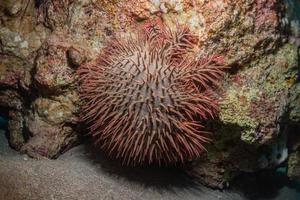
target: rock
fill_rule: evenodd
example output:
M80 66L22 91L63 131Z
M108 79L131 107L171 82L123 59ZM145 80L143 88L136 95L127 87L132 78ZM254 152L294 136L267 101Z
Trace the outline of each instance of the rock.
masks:
M83 53L83 52L73 47L71 47L67 50L67 54L68 60L73 68L77 68L79 66L84 62L85 62L87 58Z
M0 42L1 44L0 49L0 53L3 55L13 55L17 57L24 58L26 58L28 55L29 57L30 52L28 44L28 41L24 40L24 38L17 33L12 31L5 27L1 27L0 30Z
M240 172L253 172L261 169L274 167L284 162L288 158L287 133L281 124L285 124L288 120L289 104L290 100L288 94L296 80L295 78L298 70L298 61L297 48L290 44L285 44L276 52L263 57L251 63L236 74L232 75L223 86L226 90L220 102L220 111L218 121L212 123L212 127L214 133L212 145L208 147L208 157L205 159L200 159L200 164L195 164L189 173L199 177L200 172L200 179L212 187L224 187L226 182L220 180L226 180L228 181ZM203 177L207 170L206 169L208 165L212 168L222 168L227 173L221 174L216 170L211 170L217 173L212 176L209 172L207 177Z
M296 125L297 123L299 126L300 122L300 83L296 83L291 89L289 93L289 111L290 109L289 116L289 121L292 123Z
M138 21L142 21L148 19L149 19L150 15L150 3L149 1L139 0L139 2L138 2L140 6L133 6L129 1L128 8L129 9L130 9L131 14L134 18L134 19ZM137 3L135 2L130 2L133 3ZM162 9L165 9L162 7L161 5Z
M17 36L21 38L21 41L15 41L7 43L7 42L3 43L3 46L9 46L4 49L12 51L13 55L17 55L28 56L26 60L31 60L35 56L29 56L37 50L41 45L44 39L46 38L50 31L40 23L37 20L37 14L35 6L35 1L30 1L7 0L0 3L0 12L2 11L4 13L1 17L1 27L8 29L2 33L3 40L7 40L10 37L15 37ZM16 50L13 50L13 45L16 46ZM13 52L17 50L21 52ZM21 43L19 44L12 44L14 43Z
M9 142L12 147L17 150L20 150L25 143L25 139L26 139L23 134L24 122L23 116L21 112L19 111L15 111L11 110L10 112L9 110L9 115L8 130L10 131L9 138Z
M69 24L70 17L69 12L72 7L73 0L69 0L62 2L58 0L52 0L51 2L49 1L43 1L39 4L37 10L38 8L40 16L40 21L42 21L44 25L52 30L61 29Z
M287 44L279 49L275 54L263 57L257 61L252 62L248 67L232 77L225 93L222 101L220 102L221 106L220 119L223 124L236 124L242 131L241 138L244 142L249 143L266 144L279 134L278 123L282 118L288 109L288 92L295 81L297 70L298 57L296 48L289 44Z
M91 52L95 51L95 53L98 52L103 45L107 38L112 37L115 33L115 29L117 21L109 18L117 19L116 18L123 18L116 16L116 11L115 1L98 1L94 4L81 2L76 3L72 8L70 16L70 31L72 34L72 40L76 41L82 46L87 47Z
M23 3L17 0L9 0L7 1L6 1L4 5L5 7L5 13L6 13L10 16L14 17L18 15L22 9L23 8L22 4Z
M31 135L28 142L24 145L21 151L26 153L33 157L38 157L43 156L51 158L55 158L64 150L68 149L78 143L78 138L75 127L78 121L76 117L76 113L78 112L78 98L77 94L73 92L49 98L38 98L31 104L32 108L29 114L25 116L25 125Z
M28 90L31 83L31 78L30 71L31 69L29 64L25 61L19 58L17 58L13 56L0 55L0 87L7 87L11 89L13 88L16 89L21 89Z
M44 43L42 48L39 50L38 55L36 59L36 63L34 79L39 89L44 93L55 93L57 94L63 92L63 90L69 87L75 81L74 76L74 72L72 68L68 65L67 52L70 45L66 42L62 42L61 37L54 35L49 38L49 40Z
M24 101L22 96L17 92L13 90L0 90L0 106L9 108L10 109L17 110L21 111L23 107L23 103Z
M44 126L42 127L38 127L38 129L36 129L42 133L33 137L21 148L21 152L25 153L34 158L48 157L49 158L57 158L62 152L66 151L72 147L76 144L77 144L78 140L77 136L74 134L74 130L70 127L56 127L58 126L48 127Z
M300 152L298 151L296 152L295 152L291 154L290 154L288 162L288 176L293 179L296 180L300 180Z
M288 144L289 148L289 153L290 151L288 162L288 175L291 179L300 181L300 133L300 84L296 83L291 89L289 95L289 121L288 121L290 125L288 128L289 132Z
M69 92L59 96L54 96L50 98L45 98L41 97L36 99L32 104L32 114L34 114L34 119L40 118L41 119L45 122L49 124L56 125L60 125L65 122L70 123L75 123L78 121L77 120L74 116L75 113L79 111L77 106L78 102L78 97L77 93L73 92Z
M194 162L195 166L197 166L201 165L203 167L195 167L192 171L188 170L188 174L192 176L193 177L198 177L194 180L196 180L202 184L208 186L212 188L216 188L223 189L229 186L229 182L228 182L227 178L232 177L232 175L228 176L230 172L226 172L226 170L222 165L222 164L217 161L217 159L215 163L211 162L207 162L207 160L205 159L199 162L195 163Z
M9 109L8 116L9 122L8 120L9 140L10 146L17 150L20 150L22 146L23 146L25 142L24 131L24 122L23 113L24 100L22 96L17 92L13 90L3 90L5 91L0 90L0 107L8 108Z

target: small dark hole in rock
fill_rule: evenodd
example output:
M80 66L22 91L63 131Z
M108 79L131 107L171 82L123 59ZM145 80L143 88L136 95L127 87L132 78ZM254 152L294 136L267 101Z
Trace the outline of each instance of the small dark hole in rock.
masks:
M8 108L2 107L0 107L0 129L5 130L6 136L8 139L8 114L9 112Z
M282 155L279 153L278 155L277 153L277 157L276 155L277 159L280 159Z

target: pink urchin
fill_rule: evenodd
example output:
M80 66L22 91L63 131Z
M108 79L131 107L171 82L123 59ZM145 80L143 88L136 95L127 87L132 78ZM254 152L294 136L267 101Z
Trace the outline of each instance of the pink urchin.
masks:
M163 163L167 164L181 162L198 158L205 148L204 144L210 141L208 134L204 129L202 122L215 116L218 109L218 105L214 90L221 78L225 68L220 57L214 56L207 56L199 60L192 51L194 37L187 28L178 27L176 32L168 31L158 32L164 35L138 33L126 38L112 40L100 53L96 60L81 66L78 70L80 81L80 93L83 104L82 109L82 118L89 126L89 130L97 145L111 156L122 159L124 164L138 165L148 163Z

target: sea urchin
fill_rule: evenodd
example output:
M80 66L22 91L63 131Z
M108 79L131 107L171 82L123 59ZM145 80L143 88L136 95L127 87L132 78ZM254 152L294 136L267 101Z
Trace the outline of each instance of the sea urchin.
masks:
M217 110L217 101L215 97L214 89L223 73L224 69L220 57L214 56L209 56L199 59L191 52L192 46L191 33L185 28L178 28L177 32L165 31L163 36L154 33L146 34L137 33L126 38L114 39L103 49L95 61L82 65L78 70L80 81L80 91L82 102L82 118L88 125L89 130L96 143L112 157L121 158L126 165L131 164L135 165L157 163L169 164L193 159L199 156L205 149L203 145L210 141L208 134L203 128L202 122L214 116Z

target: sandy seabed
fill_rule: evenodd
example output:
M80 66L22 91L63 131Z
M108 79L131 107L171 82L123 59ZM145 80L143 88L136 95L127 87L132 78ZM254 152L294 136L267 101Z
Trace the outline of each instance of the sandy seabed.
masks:
M0 200L104 200L203 200L243 200L249 199L240 192L231 190L221 191L208 188L195 183L187 177L182 172L175 169L131 169L122 167L116 163L108 160L100 156L91 156L86 147L82 145L74 148L55 160L44 159L36 160L20 154L10 148L5 137L4 131L0 131ZM295 194L284 195L284 200L295 200ZM283 199L282 194L274 199ZM271 199L269 198L260 198L263 199Z

